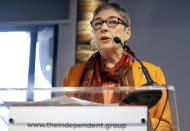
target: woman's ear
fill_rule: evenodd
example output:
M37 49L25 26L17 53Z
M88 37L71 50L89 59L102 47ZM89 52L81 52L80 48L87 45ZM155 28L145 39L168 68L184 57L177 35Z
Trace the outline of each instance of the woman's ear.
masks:
M96 40L96 38L94 30L91 31L92 40L95 42Z
M128 40L130 38L131 34L131 28L130 27L126 27L125 32L127 39Z
M91 30L91 35L93 40L94 38L95 32L93 31L95 30Z

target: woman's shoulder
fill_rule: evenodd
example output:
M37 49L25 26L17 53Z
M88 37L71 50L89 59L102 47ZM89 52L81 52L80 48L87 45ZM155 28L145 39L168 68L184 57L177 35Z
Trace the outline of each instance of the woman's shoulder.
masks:
M65 86L78 86L79 81L82 74L83 70L85 64L78 64L71 66L64 79L62 85Z
M160 85L165 85L166 82L163 71L162 70L160 67L148 62L142 61L143 64L147 69L149 73L153 80L159 84ZM138 75L135 77L138 77L140 79L141 74L142 75L141 65L135 61L133 64L133 66L132 66L134 74Z
M81 64L78 64L71 66L68 72L69 73L76 74L80 75L83 71L85 64L85 63Z
M83 64L77 64L70 67L70 69L75 70L79 70L84 68L85 64L86 63L81 63Z
M159 69L160 67L149 62L143 61L141 61L143 65L147 68L154 69ZM133 63L133 67L141 68L141 65L137 62L136 61Z

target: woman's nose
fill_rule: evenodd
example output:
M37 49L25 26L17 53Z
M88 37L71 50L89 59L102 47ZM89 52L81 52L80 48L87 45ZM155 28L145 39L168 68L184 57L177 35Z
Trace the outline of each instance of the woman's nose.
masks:
M105 22L102 24L101 31L108 31L108 28L110 27L108 27L106 22Z

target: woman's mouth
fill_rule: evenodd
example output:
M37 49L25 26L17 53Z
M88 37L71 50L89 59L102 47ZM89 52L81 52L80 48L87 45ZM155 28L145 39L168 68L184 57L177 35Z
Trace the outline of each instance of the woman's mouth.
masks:
M100 41L104 43L105 43L111 40L111 38L107 36L104 36L100 38Z

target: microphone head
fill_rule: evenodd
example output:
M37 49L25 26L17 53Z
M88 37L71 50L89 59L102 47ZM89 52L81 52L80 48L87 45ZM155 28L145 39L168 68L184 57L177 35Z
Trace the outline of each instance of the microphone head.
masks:
M121 39L118 37L114 37L114 39L115 43L120 44L121 43Z

